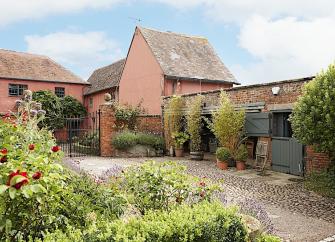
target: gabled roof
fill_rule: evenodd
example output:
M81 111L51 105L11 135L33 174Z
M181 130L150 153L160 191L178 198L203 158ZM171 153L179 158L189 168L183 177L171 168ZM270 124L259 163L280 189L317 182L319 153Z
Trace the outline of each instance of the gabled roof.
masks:
M42 81L53 82L68 83L89 84L83 80L48 57L40 55L21 52L12 51L8 50L0 49L0 78L17 79L27 80Z
M94 71L92 75L89 77L88 81L91 85L90 87L85 90L84 95L88 95L97 92L108 89L114 87L118 87L119 83L122 73L125 61L125 59L122 59L112 64L98 69Z
M207 39L202 37L190 36L169 32L164 32L141 27L137 27L140 31L148 44L167 78L176 79L200 80L214 82L225 82L239 84L231 73L223 63Z

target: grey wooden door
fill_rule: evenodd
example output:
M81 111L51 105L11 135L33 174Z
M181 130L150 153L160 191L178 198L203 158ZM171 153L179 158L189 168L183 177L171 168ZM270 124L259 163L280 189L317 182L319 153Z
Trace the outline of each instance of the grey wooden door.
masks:
M272 169L275 171L287 173L295 175L302 175L303 169L303 144L298 143L296 139L289 137L288 138L284 137L273 137L271 147L272 145Z

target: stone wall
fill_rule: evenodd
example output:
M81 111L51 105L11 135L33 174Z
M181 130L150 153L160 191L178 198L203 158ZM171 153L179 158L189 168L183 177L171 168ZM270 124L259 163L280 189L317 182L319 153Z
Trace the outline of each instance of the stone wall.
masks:
M301 95L304 84L311 80L313 77L312 77L268 83L236 87L224 90L227 92L234 104L238 105L264 102L264 106L261 111L269 111L278 109L291 109L298 98ZM329 159L327 155L319 153L315 153L311 147L306 147L306 159L307 171L324 168L329 165ZM219 104L219 98L221 90L217 90L200 93L204 96L204 103L205 107L218 106ZM195 93L182 95L184 99L186 108L190 102L192 102L194 98L199 93ZM271 138L267 137L259 137L259 139L268 143L269 151L268 156L269 165L271 165ZM164 97L162 104L163 106L163 111L168 102L171 97ZM272 92L272 88L279 87L280 89L279 93L275 96Z

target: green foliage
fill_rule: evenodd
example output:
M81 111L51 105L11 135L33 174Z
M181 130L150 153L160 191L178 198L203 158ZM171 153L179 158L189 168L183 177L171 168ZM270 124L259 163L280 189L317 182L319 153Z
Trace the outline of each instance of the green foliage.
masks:
M60 98L50 91L38 91L33 93L33 100L37 102L42 104L42 107L46 112L45 118L40 123L40 127L46 127L52 130L59 129L64 127L64 117L72 117L85 116L87 112L85 108L79 101L74 98L70 96L65 96L64 98Z
M50 91L38 91L33 93L33 100L37 102L42 104L42 107L46 112L45 118L40 124L41 127L47 127L52 130L57 129L64 127L64 121L62 111L62 103L60 99L55 94Z
M60 99L61 101L62 108L62 112L65 117L72 117L70 116L77 117L83 117L87 114L87 110L86 109L78 100L71 96L65 96L65 97Z
M260 236L256 238L256 242L280 242L282 241L279 237L272 235L263 234L261 235Z
M173 96L169 101L164 112L164 125L165 139L168 146L173 145L174 145L172 137L172 134L175 133L182 131L182 127L183 111L182 111L184 104L181 96Z
M130 105L116 105L115 112L115 116L116 120L115 123L116 127L119 131L126 130L135 130L136 128L138 116L140 114L144 111L141 107L141 103L134 107Z
M314 145L318 151L326 152L331 155L332 160L335 160L335 107L334 103L335 97L335 65L331 64L326 72L322 72L316 76L313 80L306 84L303 89L303 93L299 98L293 110L290 120L291 121L294 134L298 141L306 145Z
M190 135L191 145L191 151L200 151L201 149L201 135L200 135L202 119L201 114L203 98L203 96L199 95L195 97L195 100L193 100L189 110L189 113L187 117L187 128Z
M216 151L216 156L219 161L227 162L231 157L231 153L230 152L227 148L223 147L219 147Z
M150 146L156 149L162 149L164 146L164 141L162 137L157 135L148 134L142 133L135 133L127 131L123 131L125 132L120 133L114 137L113 137L112 141L112 145L117 149L124 150L128 148L132 147L138 144L143 145Z
M134 217L127 220L129 221L118 220L113 222L105 221L98 221L83 232L70 227L66 234L59 231L47 234L44 241L61 241L68 238L72 241L127 241L131 242L158 241L172 242L179 241L195 241L242 242L247 241L247 232L245 227L240 218L233 209L228 209L224 207L219 203L213 203L203 202L190 207L185 204L170 211L159 211L157 212L151 211L141 217Z
M185 202L194 202L206 199L210 199L212 192L218 189L218 186L209 183L207 186L203 180L200 184L198 179L187 175L185 171L186 167L175 164L177 163L169 162L156 164L154 161L144 163L142 166L134 167L126 171L125 178L124 189L134 197L132 199L134 204L139 210L143 214L149 210L168 210L175 205L184 203Z
M222 90L221 92L219 109L213 112L212 121L213 122L209 122L209 127L212 131L218 140L221 146L226 147L231 153L234 157L234 155L241 142L242 137L244 133L243 131L245 120L245 113L243 110L239 111L235 111L234 107L228 96L226 92Z
M174 139L175 148L179 149L183 148L184 143L188 141L189 139L189 135L187 133L183 132L176 132L178 133L173 133L172 136L173 141Z
M324 196L335 198L335 167L332 167L329 171L325 170L324 171L316 172L316 171L309 174L307 176L305 180L305 187L308 189L320 194Z
M241 161L246 161L248 157L248 151L246 145L243 144L239 146L236 152L236 154L234 158L236 159L234 160Z
M131 147L135 146L137 143L137 136L136 134L131 132L126 131L116 135L112 140L112 145L117 149L124 150Z
M96 147L99 143L99 133L97 132L90 132L92 133L87 133L81 137L80 138L78 141L80 145L87 146L91 146L92 144L96 144Z

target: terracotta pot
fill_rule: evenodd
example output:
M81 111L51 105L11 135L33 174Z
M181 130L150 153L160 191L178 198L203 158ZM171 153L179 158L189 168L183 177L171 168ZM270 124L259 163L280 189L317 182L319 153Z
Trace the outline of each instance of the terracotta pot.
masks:
M243 161L236 161L236 168L238 171L245 170L246 169L245 162Z
M183 149L177 149L176 147L175 152L175 156L178 157L183 157L184 156Z
M219 161L217 158L217 167L221 169L222 170L228 170L228 162L226 161Z
M201 151L197 152L199 151L195 152L190 152L190 156L191 160L203 160L204 156L204 153Z

